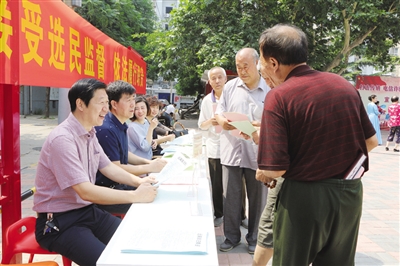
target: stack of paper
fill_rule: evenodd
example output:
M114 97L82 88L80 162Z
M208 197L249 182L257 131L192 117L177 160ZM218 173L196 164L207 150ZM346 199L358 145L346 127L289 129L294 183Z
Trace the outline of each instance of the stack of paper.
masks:
M207 241L208 233L194 230L193 231L177 230L159 229L155 228L149 229L138 228L129 233L132 235L128 241L122 246L121 253L153 254L176 254L199 255L207 254Z

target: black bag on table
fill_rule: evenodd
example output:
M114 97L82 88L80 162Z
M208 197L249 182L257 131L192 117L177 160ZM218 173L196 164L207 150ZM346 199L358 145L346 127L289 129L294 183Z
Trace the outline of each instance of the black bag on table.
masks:
M172 132L174 133L176 138L184 135L188 134L188 129L185 128L182 123L178 122L175 122L172 128ZM177 129L176 127L178 124L181 128L182 129Z

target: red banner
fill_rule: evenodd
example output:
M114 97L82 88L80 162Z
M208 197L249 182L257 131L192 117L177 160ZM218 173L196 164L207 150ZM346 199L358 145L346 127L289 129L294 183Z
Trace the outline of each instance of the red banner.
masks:
M146 88L146 64L141 56L135 51L123 46L107 36L77 14L60 0L0 0L0 83L69 88L77 80L81 78L95 78L107 83L117 80L124 80L132 84L140 94L145 94Z
M370 91L395 92L400 92L400 78L398 77L384 76L357 76L356 88L361 91L363 90Z

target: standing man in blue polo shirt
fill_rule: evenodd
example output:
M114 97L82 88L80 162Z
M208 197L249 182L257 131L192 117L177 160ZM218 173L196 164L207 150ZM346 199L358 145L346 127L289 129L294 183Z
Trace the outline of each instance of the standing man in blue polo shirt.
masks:
M128 151L127 130L128 127L125 121L133 116L135 105L135 88L127 82L119 80L113 82L108 85L107 90L109 101L109 108L110 112L106 115L102 125L95 127L98 140L108 158L115 164L132 174L137 175L141 175L153 172L159 172L166 165L166 160L158 159L152 161L140 157ZM117 183L104 176L99 170L96 176L96 185L108 187L121 190L133 190L136 188L126 185ZM123 214L127 212L131 204L119 204L117 205L99 205L100 208L113 213Z

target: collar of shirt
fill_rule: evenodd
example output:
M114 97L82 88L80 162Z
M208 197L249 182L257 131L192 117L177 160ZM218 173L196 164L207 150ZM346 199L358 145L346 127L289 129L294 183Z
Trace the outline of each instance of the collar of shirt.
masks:
M285 80L285 81L287 80L291 77L296 76L301 76L309 73L314 71L316 70L312 70L308 65L300 65L292 70L287 76Z
M126 131L128 127L128 125L124 122L125 123L121 123L117 117L113 114L110 111L107 115L110 120L111 123L115 125L118 129L122 131Z
M211 99L213 103L216 103L216 99L214 90L212 90L211 93Z
M249 93L253 93L254 91L261 90L265 92L266 94L269 90L269 86L266 83L264 79L260 76L260 78L258 86L256 89L250 90L244 82L239 77L238 80L238 86L243 88L249 92Z
M74 131L74 135L75 134L78 136L87 136L91 138L93 138L94 137L96 132L93 126L89 132L86 131L86 130L83 126L76 118L71 112L67 119L68 121L68 123L70 123Z

